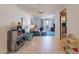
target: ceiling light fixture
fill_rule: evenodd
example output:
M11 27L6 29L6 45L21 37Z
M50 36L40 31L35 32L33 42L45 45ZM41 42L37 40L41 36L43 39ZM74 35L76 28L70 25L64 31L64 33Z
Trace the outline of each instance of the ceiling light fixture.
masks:
M39 10L39 14L42 14L43 12L43 10Z
M40 9L38 12L40 14L44 13L42 12L44 11ZM41 8L41 4L38 4L39 8Z

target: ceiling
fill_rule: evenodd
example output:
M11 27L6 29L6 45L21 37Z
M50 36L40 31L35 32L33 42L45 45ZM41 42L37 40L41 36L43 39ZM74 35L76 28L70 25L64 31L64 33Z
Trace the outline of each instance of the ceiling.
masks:
M26 12L33 14L31 15L35 15L46 14L44 15L48 14L52 14L58 10L61 6L64 6L61 4L17 4L16 6L20 8Z

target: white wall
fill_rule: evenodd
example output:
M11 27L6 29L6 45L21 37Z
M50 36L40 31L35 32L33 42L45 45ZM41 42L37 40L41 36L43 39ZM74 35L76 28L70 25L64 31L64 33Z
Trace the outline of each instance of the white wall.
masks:
M60 20L59 16L59 12L58 10L55 14L55 37L58 38L60 37L60 21L59 18Z
M68 27L68 35L70 33L74 34L79 40L79 5L67 5L66 8L67 6L67 11L68 15L67 13L68 17L66 18L68 18L67 22L69 23L67 23Z
M11 24L13 22L17 23L17 22L21 20L21 17L24 17L27 21L28 24L30 24L30 15L27 13L23 11L17 7L15 6L17 5L0 5L0 26L3 26ZM6 23L6 21L7 21L7 22ZM28 25L28 27L29 27L29 26Z
M0 5L0 53L4 53L7 52L7 30L9 29L9 25L13 22L15 22L15 24L19 21L20 21L21 16L22 17L26 17L24 18L28 21L26 22L28 25L28 30L30 26L30 15L27 13L26 13L17 7L15 6L17 5Z

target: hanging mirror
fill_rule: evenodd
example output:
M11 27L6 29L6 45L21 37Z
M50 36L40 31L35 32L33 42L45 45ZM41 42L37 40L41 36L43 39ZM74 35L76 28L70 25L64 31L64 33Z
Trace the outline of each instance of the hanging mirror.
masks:
M67 15L66 8L64 9L60 12L60 40L64 38L66 38L67 32Z

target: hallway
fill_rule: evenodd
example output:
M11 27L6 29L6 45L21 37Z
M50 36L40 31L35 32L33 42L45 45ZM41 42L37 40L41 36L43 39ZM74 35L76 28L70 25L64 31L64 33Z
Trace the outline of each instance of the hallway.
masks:
M37 36L35 38L34 36L32 40L28 42L26 41L24 45L16 52L13 52L17 54L17 53L24 54L65 54L65 52L61 46L60 40L56 39L55 37L49 36L39 36L41 37Z
M20 53L25 54L34 54L32 53L37 54L63 54L67 53L72 54L72 53L74 54L79 52L79 44L78 46L79 42L79 26L78 28L79 22L79 5L59 4L44 4L38 5L40 4L14 4L10 5L2 4L4 5L0 5L0 20L1 18L0 25L0 53L10 53L19 54L17 53L22 54ZM64 51L63 49L64 46ZM15 52L12 51L17 51ZM6 21L8 22L5 22Z

